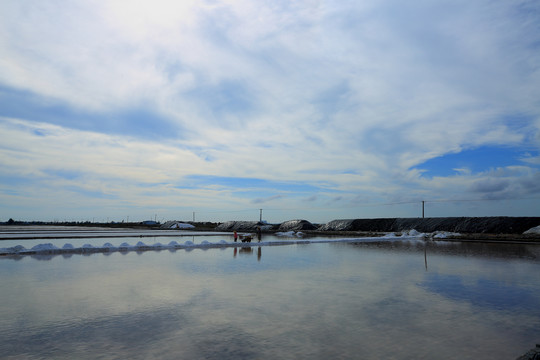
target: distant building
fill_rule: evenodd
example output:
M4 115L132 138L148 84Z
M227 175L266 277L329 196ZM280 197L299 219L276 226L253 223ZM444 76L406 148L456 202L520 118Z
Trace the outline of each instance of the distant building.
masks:
M159 223L155 221L151 220L148 220L144 221L140 224L147 225L158 225Z

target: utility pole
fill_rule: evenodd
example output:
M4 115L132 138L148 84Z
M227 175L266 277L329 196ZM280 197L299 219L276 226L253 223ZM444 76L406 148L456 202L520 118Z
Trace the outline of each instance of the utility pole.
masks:
M262 210L264 209L259 209L260 211L260 222L262 222Z
M193 212L193 222L195 222L195 212Z
M424 218L424 208L425 202L426 201L422 200L422 218Z

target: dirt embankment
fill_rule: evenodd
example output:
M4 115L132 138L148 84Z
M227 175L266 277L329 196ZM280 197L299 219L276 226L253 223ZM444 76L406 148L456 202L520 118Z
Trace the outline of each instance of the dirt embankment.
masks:
M218 225L215 230L226 231L254 231L259 225L265 232L282 231L301 231L307 234L316 235L355 236L379 236L385 233L393 232L398 233L414 229L419 232L423 233L446 232L460 234L452 236L453 238L474 241L540 241L540 233L523 234L527 231L540 225L540 217L443 217L439 218L386 218L364 219L344 219L334 220L322 225L312 224L305 220L290 220L278 225L267 225L254 221L232 221Z
M430 233L437 231L442 231L459 233L478 234L486 233L493 234L522 234L526 231L532 228L540 225L540 217L443 217L439 218L394 218L360 219L334 220L320 227L319 230L324 231L355 231L378 232L397 232L414 229L420 232Z
M459 234L450 237L455 239L473 241L516 242L540 242L540 233L524 233L527 231L540 225L540 217L443 217L441 218L391 218L335 220L319 227L317 231L326 232L339 232L347 233L356 232L363 233L400 232L414 229L423 233L432 233L438 231L455 233Z

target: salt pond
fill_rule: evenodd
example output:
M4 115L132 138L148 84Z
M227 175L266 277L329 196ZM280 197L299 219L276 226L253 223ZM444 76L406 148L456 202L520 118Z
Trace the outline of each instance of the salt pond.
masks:
M0 257L0 353L4 358L129 359L277 359L350 358L373 359L387 358L404 359L515 359L540 340L540 246L436 242L413 238L388 238L379 240L367 239L275 246L253 243L251 247L198 247L182 249L171 248L158 251L142 251ZM196 236L178 241L193 240L193 244L231 242L229 235L214 235L204 239ZM83 239L99 247L104 243L128 242L135 245L141 238ZM166 243L177 238L143 238L144 244ZM82 240L45 240L58 246ZM263 238L263 242L278 242L278 238Z

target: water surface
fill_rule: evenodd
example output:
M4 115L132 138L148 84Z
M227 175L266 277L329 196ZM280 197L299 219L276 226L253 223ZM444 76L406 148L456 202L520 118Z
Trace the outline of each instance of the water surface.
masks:
M529 245L494 245L411 240L401 241L308 244L302 245L155 251L11 257L0 257L0 353L6 358L29 359L51 358L60 359L180 359L326 359L330 358L393 359L515 359L540 341L540 247Z

